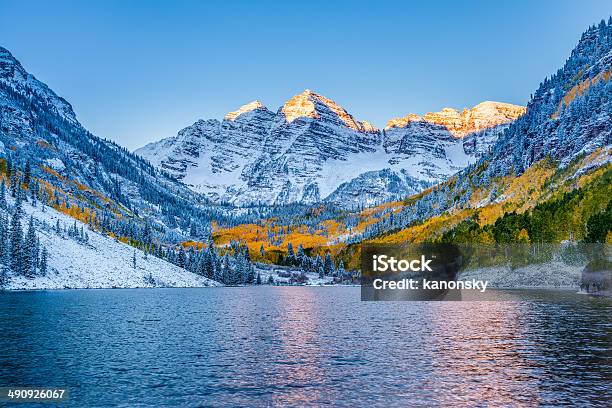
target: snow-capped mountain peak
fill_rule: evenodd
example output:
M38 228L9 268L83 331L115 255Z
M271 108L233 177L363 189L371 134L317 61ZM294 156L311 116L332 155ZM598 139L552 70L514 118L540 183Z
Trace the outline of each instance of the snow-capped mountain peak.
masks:
M285 117L286 121L290 123L301 117L317 118L319 117L316 111L314 102L311 97L312 92L308 89L300 94L294 96L290 99L282 106L281 111Z
M499 102L486 101L477 105L470 109L466 108L461 112L453 108L444 108L438 112L428 112L422 116L412 113L407 116L390 120L385 128L387 130L394 128L404 128L413 122L422 121L435 125L443 126L454 137L461 138L471 133L477 132L500 125L508 124L524 114L526 110L525 107Z
M362 122L357 120L342 107L332 100L324 96L309 89L306 90L290 99L282 106L281 111L285 117L286 121L290 123L301 117L305 117L317 119L331 112L341 120L345 126L354 130L359 131L374 132L379 131L373 125L368 122Z
M224 119L234 121L241 115L255 110L268 110L260 101L256 100L251 102L240 107L238 110L230 112L225 115Z
M240 205L260 203L267 204L282 204L296 202L310 203L325 200L348 206L369 204L419 191L431 184L441 181L474 161L489 148L509 122L524 112L523 107L493 102L485 102L462 112L449 108L421 116L412 114L391 121L383 132L368 122L358 120L333 100L311 90L307 89L290 99L274 113L255 101L227 114L223 121L200 121L180 131L178 136L150 144L136 152L175 176L197 191L218 202L228 202Z
M411 113L403 117L398 117L390 119L384 129L387 130L394 128L405 128L409 123L414 122L422 121L423 117L417 114Z

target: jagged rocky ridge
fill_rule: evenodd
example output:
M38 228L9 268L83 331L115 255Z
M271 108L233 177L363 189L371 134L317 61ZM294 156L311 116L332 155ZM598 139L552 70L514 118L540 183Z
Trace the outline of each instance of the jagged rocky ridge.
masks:
M216 202L227 202L238 205L263 204L311 203L323 201L346 207L369 205L415 193L454 174L487 152L500 134L509 124L525 112L524 107L494 102L485 102L462 112L447 108L442 111L421 116L413 115L391 120L385 129L380 130L367 122L358 120L333 101L313 91L307 90L289 99L275 114L256 100L226 115L223 121L201 120L179 132L177 136L149 144L135 152Z

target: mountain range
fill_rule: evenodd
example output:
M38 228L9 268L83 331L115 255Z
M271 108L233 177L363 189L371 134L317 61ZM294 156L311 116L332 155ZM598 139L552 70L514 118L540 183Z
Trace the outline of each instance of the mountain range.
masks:
M274 113L257 100L225 115L223 120L200 120L169 138L149 144L134 152L216 203L229 203L240 206L256 204L280 205L298 202L306 204L326 202L342 207L366 206L411 195L445 179L475 161L488 151L504 129L526 111L524 107L498 102L484 102L462 112L448 108L421 116L413 114L390 120L385 128L380 130L368 122L357 120L335 101L310 90L306 90L290 99Z
M253 278L249 262L286 263L295 247L317 274L320 257L342 260L347 267L358 268L359 244L365 241L404 242L445 240L489 243L582 241L587 242L612 242L612 182L612 19L587 29L562 68L542 81L525 108L489 101L459 112L453 109L392 119L383 130L357 119L333 101L309 89L289 100L275 113L256 101L227 114L223 120L201 120L170 137L133 152L91 133L79 123L70 104L29 73L6 48L0 48L0 288L7 277L19 282L16 287L51 287L136 286L143 283L138 258L161 274L144 278L145 285L197 285L210 282L189 278L181 283L175 274L162 275L169 268L181 275L185 270L234 285L238 276ZM47 269L31 261L39 256L41 243L48 251L49 265L61 279L34 286L27 283ZM94 275L104 261L104 269L93 282L82 278ZM21 225L23 215L31 216L25 235ZM150 254L164 262L147 260ZM96 235L89 239L84 230Z
M385 129L379 129L367 122L358 120L332 100L309 90L293 97L274 113L255 100L226 115L223 120L200 120L171 137L148 145L131 153L116 144L92 135L78 121L70 104L25 70L7 49L0 48L0 128L3 132L0 149L22 146L18 153L34 161L36 170L59 172L66 192L76 189L65 180L76 180L90 189L78 191L90 200L103 203L94 191L114 200L116 211L143 212L171 227L177 224L176 216L189 224L203 204L266 205L328 203L345 208L371 205L408 196L446 179L486 153L504 129L526 111L523 107L495 102L485 102L461 112L448 108L421 116L412 114L390 120ZM168 217L158 216L176 212L164 208L168 199L172 207L177 199L191 210Z

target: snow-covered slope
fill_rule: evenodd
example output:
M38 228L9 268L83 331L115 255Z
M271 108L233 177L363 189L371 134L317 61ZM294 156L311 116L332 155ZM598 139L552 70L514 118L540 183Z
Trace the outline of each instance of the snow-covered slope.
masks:
M89 238L87 243L75 239L64 233L56 233L55 228L58 219L61 226L69 227L74 225L75 220L49 207L43 210L41 205L34 206L23 202L24 218L34 217L38 237L41 243L49 252L47 275L29 278L19 275L11 275L9 283L5 289L13 290L30 289L97 288L173 287L198 287L219 285L218 283L180 268L161 259L149 255L145 257L142 251L136 250L136 268L132 267L135 248L90 230L86 226L77 221L77 228L83 227L87 233Z
M215 120L201 120L179 132L177 136L149 144L135 152L183 181L193 189L218 202L229 202L240 205L258 203L270 204L328 202L343 206L366 205L411 194L442 180L473 162L489 149L503 129L525 111L524 107L494 102L485 102L461 113L450 108L420 116L414 114L391 120L384 130L379 130L367 122L358 120L332 100L309 89L288 100L275 114L256 101L227 114L222 122Z
M404 117L390 120L385 129L385 150L389 153L394 154L393 163L407 160L416 155L420 156L422 164L431 163L432 169L425 168L423 172L433 177L448 175L449 171L461 169L471 162L485 154L503 131L510 123L525 113L524 107L503 103L487 101L479 104L471 109L464 109L462 113L454 109L446 108L439 112L431 112L422 116L411 114ZM436 171L441 172L437 176Z
M421 191L430 185L427 181L417 179L409 175L407 171L403 169L396 171L386 168L382 170L366 172L353 179L348 182L343 183L332 193L326 197L325 202L330 203L343 208L353 208L373 206L380 203L404 198L408 195Z
M136 152L146 158L152 163L193 188L196 192L204 192L217 201L223 201L227 199L225 192L242 183L241 173L245 165L260 151L273 120L274 114L257 101L241 106L237 111L228 113L222 122L215 120L199 120L191 126L183 129L176 136L145 146Z
M71 105L43 83L27 72L18 60L5 48L0 47L0 158L12 161L22 167L29 162L33 176L44 180L61 189L69 201L75 199L88 206L103 208L126 217L131 217L135 214L152 218L160 227L173 226L178 222L188 224L194 220L199 223L198 230L204 230L209 225L201 207L207 204L202 197L158 171L148 162L114 143L95 136L86 130L78 121Z

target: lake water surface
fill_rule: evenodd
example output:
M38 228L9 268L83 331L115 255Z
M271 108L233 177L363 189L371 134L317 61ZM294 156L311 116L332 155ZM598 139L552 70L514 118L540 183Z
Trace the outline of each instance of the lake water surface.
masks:
M606 406L612 398L611 380L612 301L564 292L538 291L512 291L505 294L515 300L500 302L361 302L359 287L247 287L235 288L46 291L0 294L0 386L45 386L68 387L71 395L67 405L87 407L112 406L354 406Z

